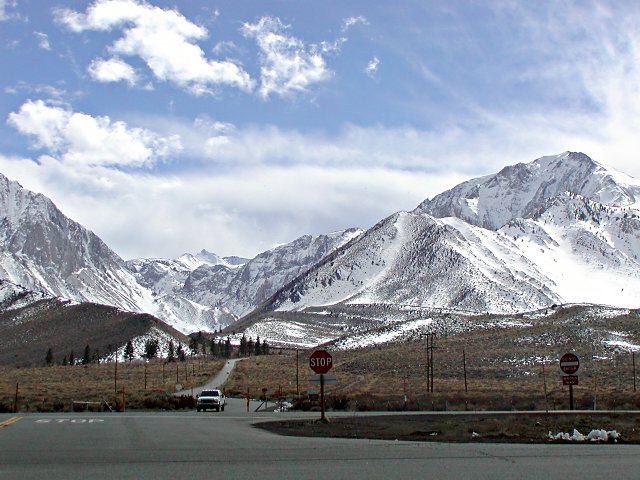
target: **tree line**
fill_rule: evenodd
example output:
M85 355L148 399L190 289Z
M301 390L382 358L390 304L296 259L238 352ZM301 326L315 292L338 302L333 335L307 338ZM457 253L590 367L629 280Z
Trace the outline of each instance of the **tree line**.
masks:
M230 337L223 339L219 337L206 338L201 332L191 337L187 347L180 342L176 345L172 339L166 345L166 357L163 356L160 341L156 339L146 339L141 357L147 360L159 357L164 359L168 362L180 361L184 362L188 355L209 355L213 358L220 358L243 357L256 355L270 355L270 346L266 340L261 341L259 336L254 340L243 335L238 346L232 345ZM97 363L100 361L100 350L93 351L87 343L82 357L76 357L73 350L64 355L63 359L58 362L62 365L69 365ZM135 348L131 339L124 346L123 355L125 360L130 362L134 360L136 356ZM53 349L48 347L45 356L45 364L49 366L55 363ZM117 346L114 350L110 344L107 348L107 353L117 352Z

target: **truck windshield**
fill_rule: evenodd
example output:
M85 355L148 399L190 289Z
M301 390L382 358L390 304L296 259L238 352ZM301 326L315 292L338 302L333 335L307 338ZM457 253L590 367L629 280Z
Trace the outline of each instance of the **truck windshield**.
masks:
M215 397L219 396L219 392L217 391L203 391L201 394L201 396L211 397Z

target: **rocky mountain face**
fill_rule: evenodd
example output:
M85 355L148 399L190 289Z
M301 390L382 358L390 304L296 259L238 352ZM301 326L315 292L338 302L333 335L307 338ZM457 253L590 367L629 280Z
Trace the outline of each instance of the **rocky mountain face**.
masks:
M281 285L312 266L329 253L361 232L354 230L316 237L304 236L291 243L263 253L251 260L235 257L222 258L204 250L195 255L185 254L176 259L144 259L125 262L94 234L61 213L47 197L29 191L0 174L0 207L3 214L0 218L0 280L4 280L0 289L2 307L7 308L19 300L23 303L53 297L113 306L126 311L152 314L180 331L187 333L200 330L216 331L231 324L273 294Z
M67 217L45 196L28 191L18 184L0 174L0 279L15 285L18 290L29 291L22 298L35 298L40 295L113 306L125 311L152 314L185 333L200 329L211 330L220 328L219 321L223 318L215 308L195 304L185 299L159 296L146 286L140 283L127 264L93 233Z
M408 322L427 320L432 313L514 315L567 303L597 304L630 309L637 308L640 295L640 181L604 167L583 154L570 152L504 168L499 173L471 180L422 203L413 211L393 214L365 232L353 230L315 237L305 236L248 260L231 257L221 258L205 250L195 255L186 254L174 260L148 259L124 262L93 234L60 213L50 201L0 176L0 199L4 214L0 220L0 298L4 309L53 296L112 305L127 311L151 313L183 332L214 330L233 324L235 328L251 328L275 345L283 334L282 318L293 319L287 326L288 343L303 344L311 329L315 338L327 341L358 324L358 331L396 319Z
M0 280L0 311L11 310L18 309L44 299L51 298L51 296L43 292L38 292L30 290L24 287L5 280Z
M292 242L262 253L250 260L231 257L222 259L211 254L197 256L198 262L187 261L185 255L175 260L137 260L128 263L141 283L160 295L177 295L196 304L207 305L216 308L219 316L238 318L251 311L276 292L280 287L311 267L327 255L360 234L360 230L353 229L342 232L317 236L306 235L297 239ZM230 321L220 322L228 325Z
M2 215L0 219L0 278L34 291L45 292L50 295L77 300L112 305L134 312L144 311L146 306L152 303L151 295L141 288L125 264L99 237L62 214L48 198L25 189L0 174L0 202Z
M584 154L567 153L505 168L497 174L468 181L421 204L416 210L392 215L282 289L265 304L264 310L299 310L311 307L337 305L374 305L387 304L498 313L524 312L560 303L583 302L634 308L640 297L640 213L636 199L640 199L640 182L598 164Z
M633 205L640 200L640 182L621 173L610 170L596 162L583 153L566 152L560 155L543 157L527 164L518 164L506 167L496 174L470 180L421 203L414 212L426 213L437 218L455 217L477 226L492 230L497 230L513 219L531 217L540 211L549 200L568 192L578 194L592 201L605 205L622 207Z

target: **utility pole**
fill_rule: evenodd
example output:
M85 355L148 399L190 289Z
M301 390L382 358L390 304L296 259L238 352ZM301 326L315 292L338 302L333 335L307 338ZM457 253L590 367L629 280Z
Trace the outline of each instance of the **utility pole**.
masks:
M635 356L635 352L632 352L632 356L633 372L633 388L634 394L636 391L636 371Z
M434 390L434 347L435 333L432 333L431 336L430 357L431 373L431 377L430 390L433 394Z
M467 383L466 361L466 356L464 348L463 350L463 363L464 379L465 393L467 393L468 392Z
M297 347L296 349L296 389L298 399L300 395L299 382L299 352Z
M428 333L427 336L427 382L428 392L434 392L434 359L433 355L434 345L435 333Z
M544 390L545 406L546 413L549 413L548 400L547 387L545 371L545 366L544 361L543 359L542 368L542 373L544 386Z
M114 393L117 393L117 384L118 364L118 359L117 348L116 350L115 359L115 363L114 382Z

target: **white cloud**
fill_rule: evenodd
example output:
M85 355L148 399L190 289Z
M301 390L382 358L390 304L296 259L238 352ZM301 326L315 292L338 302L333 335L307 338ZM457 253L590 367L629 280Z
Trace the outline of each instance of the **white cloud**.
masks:
M41 100L33 101L29 100L20 107L19 111L8 114L8 123L24 135L32 137L35 147L45 149L65 163L93 165L126 166L134 167L151 166L160 159L180 151L182 147L178 136L163 137L149 130L140 128L132 128L120 121L113 122L106 116L94 117L88 114L75 112L58 106L50 105Z
M17 3L15 0L0 0L0 21L5 21L19 17L15 14L8 13L8 8L15 8Z
M176 10L163 9L138 0L96 0L84 14L67 9L56 10L56 20L74 32L82 32L87 30L108 31L115 29L122 29L122 35L109 48L114 55L125 55L141 57L158 80L172 82L196 95L211 93L213 88L223 85L234 87L246 91L252 91L255 83L241 67L229 60L220 61L207 59L203 51L195 42L207 38L207 29L189 21Z
M332 77L333 73L327 66L322 54L329 44L312 45L308 48L301 40L286 33L289 27L285 25L277 18L265 16L254 24L244 23L242 30L245 36L256 40L261 52L261 84L258 93L265 99L274 94L284 97L294 94L307 92L311 85L326 81Z
M138 77L134 68L118 57L114 57L109 59L94 59L88 67L88 72L93 79L100 82L115 82L124 81L132 86L136 85L138 81Z
M374 77L378 70L378 68L380 64L380 60L376 57L374 56L368 63L365 69L365 73L370 76Z
M250 256L306 233L318 234L354 226L367 228L398 209L411 210L423 200L474 176L495 172L507 164L530 161L540 156L574 148L591 153L584 142L584 126L542 116L485 116L485 125L443 125L439 131L397 128L346 126L336 135L309 134L270 126L242 128L203 115L183 124L152 122L166 131L180 132L186 153L208 157L209 161L181 172L162 173L160 167L146 170L114 169L109 161L80 161L80 154L93 158L114 143L122 143L126 148L108 153L108 160L119 154L132 155L131 143L145 136L123 125L124 140L111 135L115 123L59 109L29 103L9 120L19 130L34 137L41 146L63 153L56 158L46 155L37 160L0 157L0 171L27 187L50 196L63 212L96 232L123 257L154 256L173 257L205 248L224 255ZM80 144L89 137L105 145L88 148ZM615 166L609 156L594 156L596 160ZM101 132L71 125L88 123ZM137 156L125 161L132 165L140 164ZM155 142L140 142L152 151ZM145 132L155 138L169 138ZM69 118L80 115L74 123Z
M514 73L514 82L525 82L539 85L544 96L537 98L531 112L514 112L506 116L496 111L491 117L503 117L500 122L514 121L522 125L522 115L539 119L533 131L549 130L549 144L564 137L567 149L581 149L591 156L633 175L640 176L637 159L640 118L640 34L637 27L639 10L637 2L629 4L587 1L548 3L543 16L535 6L517 2L497 11L510 24L520 25L520 32L527 40L520 55L529 60L524 69ZM571 22L565 21L567 11L571 11ZM522 132L515 131L511 134L523 136ZM528 126L523 124L524 132L528 132Z
M367 19L363 16L359 15L361 16L354 16L346 18L343 20L342 31L346 31L350 28L358 24L368 25L369 23Z
M355 226L369 227L398 208L412 209L430 192L435 192L443 185L453 185L459 178L411 173L378 168L329 168L310 166L247 169L243 173L216 174L204 172L158 175L140 172L124 172L101 167L73 166L47 156L34 161L28 159L0 157L0 170L26 187L49 196L64 213L92 230L124 258L147 256L176 257L185 252L195 252L205 248L223 255L253 256L260 252L308 233L318 234Z
M51 48L47 34L40 32L34 32L34 33L38 40L39 44L39 48L46 50L51 50Z

